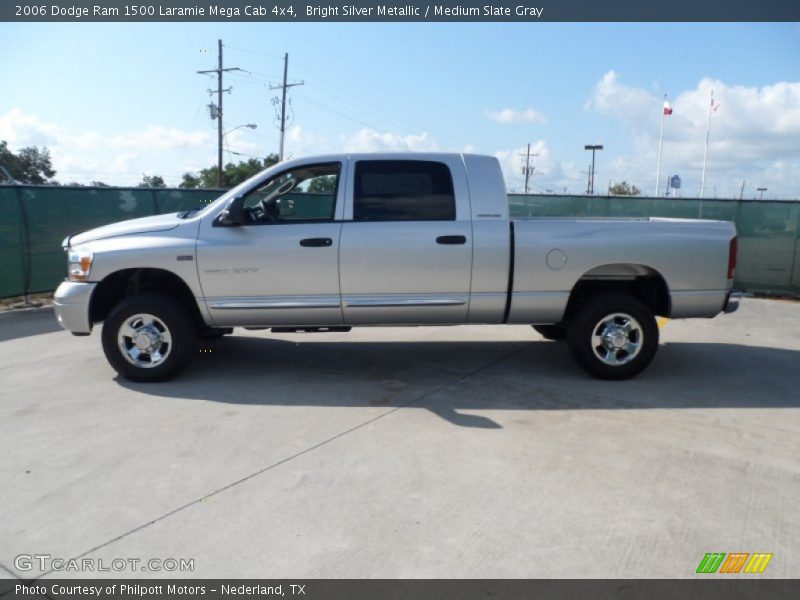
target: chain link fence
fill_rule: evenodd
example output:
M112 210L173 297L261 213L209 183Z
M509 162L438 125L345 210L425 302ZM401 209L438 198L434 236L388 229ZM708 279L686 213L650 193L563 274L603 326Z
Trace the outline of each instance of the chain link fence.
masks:
M126 219L191 209L206 204L220 195L222 190L198 190L151 188L73 187L0 185L0 298L54 290L65 275L66 263L61 243L67 235ZM739 256L736 287L749 291L777 293L800 293L800 201L755 201L532 195L512 195L508 196L512 217L532 216L649 217L703 218L735 221L739 232Z

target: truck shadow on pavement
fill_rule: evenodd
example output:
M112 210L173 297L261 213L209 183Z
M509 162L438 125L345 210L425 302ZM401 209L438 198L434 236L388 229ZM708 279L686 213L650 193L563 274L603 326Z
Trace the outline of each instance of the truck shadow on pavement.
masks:
M56 320L52 307L45 307L36 309L12 310L0 313L0 342L8 341L26 337L59 331L63 331Z
M460 427L501 428L495 420L475 412L499 410L552 410L710 408L787 408L800 406L800 351L796 350L717 343L670 343L662 345L652 365L635 379L619 382L594 380L573 364L565 344L542 341L363 342L332 339L335 334L319 334L330 338L296 342L283 339L230 336L204 345L190 367L174 381L151 384L133 383L118 376L117 384L137 392L183 400L200 400L243 405L362 407L393 409L400 407L423 408Z

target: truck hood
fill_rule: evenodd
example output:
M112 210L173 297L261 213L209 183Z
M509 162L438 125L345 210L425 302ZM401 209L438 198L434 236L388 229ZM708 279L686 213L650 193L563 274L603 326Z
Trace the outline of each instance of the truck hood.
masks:
M134 234L158 232L176 228L181 222L176 213L159 215L128 220L103 226L74 235L69 238L69 244L73 246L91 241Z

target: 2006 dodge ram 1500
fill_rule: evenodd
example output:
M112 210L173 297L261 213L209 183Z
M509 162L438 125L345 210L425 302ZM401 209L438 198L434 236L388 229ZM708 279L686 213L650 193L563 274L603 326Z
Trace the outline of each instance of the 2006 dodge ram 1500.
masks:
M291 160L267 169L200 210L129 220L68 237L63 244L68 256L68 277L54 295L58 323L76 335L89 335L94 323L103 322L102 345L108 361L121 375L137 381L165 380L184 368L196 350L197 338L219 337L238 326L288 331L344 330L363 325L530 324L547 339L565 339L576 362L595 378L626 379L642 371L654 357L658 344L657 314L673 318L708 317L737 308L730 296L736 260L736 230L732 223L706 220L554 218L510 219L507 194L497 159L465 154L350 154Z

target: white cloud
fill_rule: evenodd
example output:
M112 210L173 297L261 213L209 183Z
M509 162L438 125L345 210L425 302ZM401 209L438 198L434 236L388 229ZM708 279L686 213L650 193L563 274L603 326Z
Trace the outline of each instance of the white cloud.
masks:
M692 89L682 91L670 99L674 112L665 118L662 182L668 173L681 173L685 183L683 195L696 195L699 191L711 90L720 107L712 116L706 196L715 189L719 195L732 195L737 192L742 180L772 188L776 194L796 198L799 192L798 180L785 174L800 171L800 82L781 82L760 87L729 84L718 79L704 78ZM625 179L636 182L649 195L654 189L662 99L643 88L637 88L622 83L618 74L610 70L595 86L585 108L620 119L629 126L634 142L634 155L617 158L608 168L612 179Z
M488 110L484 111L487 118L493 121L504 124L521 123L536 123L543 124L547 122L547 117L540 112L532 108L528 108L523 110L508 108L497 110Z
M178 163L186 163L186 154L196 154L196 160L202 159L214 148L213 137L205 131L187 131L155 125L141 130L107 135L100 132L86 131L75 132L57 124L51 123L15 107L0 117L0 139L7 141L12 151L27 146L44 146L50 150L57 180L63 183L70 182L86 183L98 180L117 185L135 185L140 181L143 173L163 175L168 184L178 185L182 171L178 167Z
M341 135L340 140L341 149L346 152L414 152L441 151L441 146L427 132L405 135L389 132L383 132L365 128L352 135Z
M59 128L55 125L42 122L36 115L27 114L18 108L14 108L0 117L0 139L7 141L11 148L16 148L28 146L52 146L59 135Z
M590 98L584 105L584 109L592 109L621 118L630 122L637 123L651 115L653 106L658 104L657 98L645 89L635 88L621 83L619 74L612 70L605 74L601 80L596 84Z
M538 140L531 144L531 157L530 164L534 170L529 179L529 192L533 193L560 186L559 184L570 177L561 164L555 160L547 143L543 140ZM497 151L495 155L500 163L508 189L517 192L524 192L524 182L525 178L523 169L525 164L527 153L527 145L518 148Z
M331 152L330 142L325 137L308 131L298 125L294 125L287 131L285 141L285 155L288 157L297 157L327 153Z
M172 128L167 128L159 126L148 126L144 131L132 132L111 137L108 141L108 145L114 148L139 150L143 149L170 150L191 147L202 147L210 142L210 136L204 132L187 132ZM101 139L95 134L89 134L95 141ZM231 133L236 136L239 131Z

